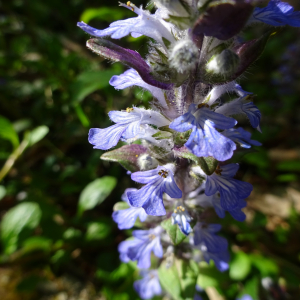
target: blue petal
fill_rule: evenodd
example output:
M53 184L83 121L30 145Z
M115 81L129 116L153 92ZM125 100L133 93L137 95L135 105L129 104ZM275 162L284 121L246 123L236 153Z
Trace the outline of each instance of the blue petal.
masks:
M116 124L114 125L109 127L105 129L91 128L89 132L89 139L88 137L89 143L93 144L95 149L107 150L115 146L116 146L127 127L127 125L122 125Z
M230 117L227 117L221 114L212 111L208 108L204 107L200 109L199 109L194 115L198 123L198 127L203 127L203 125L207 122L205 121L210 121L212 126L212 127L222 129L228 129L233 127L237 124L236 120Z
M128 124L132 122L140 121L141 119L141 115L138 113L133 112L135 111L130 112L122 111L110 111L108 114L110 119L115 123L124 124Z
M289 25L295 27L300 27L300 12L294 10L292 6L285 2L282 2L278 0L271 0L267 6L263 8L255 8L252 19L255 20L260 21L273 26L280 26Z
M246 114L249 119L250 123L253 128L255 128L259 127L260 123L261 115L261 113L257 107L257 106L254 105L253 102L248 102L250 103L243 104L242 107L243 112Z
M235 163L230 164L221 166L222 172L221 171L222 177L234 177L236 174L239 168L239 164Z
M193 154L199 157L205 157L212 156L220 161L224 161L232 157L233 152L236 148L235 143L231 140L225 137L216 130L214 128L210 121L206 121L203 128L194 128L193 131L185 145Z
M155 238L153 241L153 252L156 257L161 258L163 257L163 249L159 238Z
M207 196L211 196L213 195L218 191L218 187L217 182L213 179L216 177L212 176L207 176L207 179L205 187L205 193Z
M139 190L134 192L128 192L127 194L130 204L135 207L143 207L148 215L161 216L166 214L162 198L163 192L158 184L158 186L148 184L147 185L143 187Z
M110 27L107 28L103 30L99 30L92 27L88 25L83 22L78 22L77 25L79 27L83 30L89 34L93 36L100 37L111 36L111 38L115 39L119 39L128 35L139 20L137 17L135 18L131 18L124 20L117 21L110 24Z
M163 181L163 187L162 187L165 193L166 193L172 198L181 198L182 196L182 192L179 188L175 182L174 178L172 174L169 174L168 178Z
M229 263L229 253L226 251L219 253L213 253L205 252L203 253L205 261L206 261L208 264L210 260L213 260L217 269L222 272L228 270L229 266L228 261Z
M161 179L161 176L157 174L159 173L160 167L156 167L158 168L152 170L135 172L131 174L131 179L137 182L144 184L146 184L153 181L156 181L157 179Z
M191 124L195 123L195 119L193 115L189 112L175 119L174 121L170 123L169 128L179 132L184 132L189 130L193 128L193 125Z
M261 146L261 143L255 140L251 140L251 133L247 131L240 127L236 129L229 129L222 132L223 135L238 143L244 148L251 148L251 145L257 146Z
M130 207L130 208L113 212L112 217L114 221L118 224L118 228L122 230L125 229L129 229L133 227L138 216L140 216L141 213L143 213L143 209L142 208L138 208Z

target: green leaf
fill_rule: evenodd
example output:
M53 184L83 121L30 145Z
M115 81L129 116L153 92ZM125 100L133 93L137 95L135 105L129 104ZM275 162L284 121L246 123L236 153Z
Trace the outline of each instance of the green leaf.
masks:
M206 262L201 262L200 265L200 269L199 274L197 279L197 283L200 287L204 289L208 287L217 287L222 283L220 282L224 282L225 278L226 275L217 270L213 265L205 263Z
M34 237L30 237L23 242L23 249L21 249L25 252L29 252L37 250L49 251L51 246L52 242L50 239L40 236L32 236Z
M159 280L162 286L172 297L172 299L177 300L184 300L181 296L181 285L179 275L176 267L174 263L171 267L168 267L165 261L163 261L158 270Z
M177 245L181 243L187 236L183 233L182 232L177 225L173 224L175 225L172 224L171 219L167 219L161 223L161 226L165 229L171 240L174 245Z
M300 171L300 161L298 160L294 160L296 161L285 161L277 164L276 169L282 171L287 171L291 172L292 171L296 171L294 172Z
M88 226L86 236L86 240L89 241L100 240L105 238L110 234L111 230L111 223L109 222L91 222L93 223L89 223Z
M13 126L9 120L1 116L0 117L0 138L8 140L9 140L12 144L15 149L19 144L19 139L17 134Z
M104 176L104 177L95 180L87 185L81 193L80 195L78 207L78 214L80 215L86 210L94 208L97 205L103 202L110 194L115 187L117 183L117 181L115 177L108 176Z
M177 268L178 274L180 279L182 292L181 293L183 299L194 299L196 285L197 279L199 272L199 268L196 262L191 260L187 261L179 260L175 260L175 264Z
M236 253L234 258L231 263L230 266L229 274L231 279L236 280L242 280L246 278L250 272L251 270L251 261L249 256L245 253L240 251Z
M272 259L265 257L262 256L258 254L254 254L250 255L250 257L251 260L253 265L259 270L263 278L271 275L278 274L279 270L277 263L272 260Z
M88 118L84 112L82 108L79 104L75 104L77 105L74 105L75 113L76 111L77 116L79 119L81 123L84 127L88 127L90 126L90 122Z
M38 204L31 202L26 202L19 204L8 211L4 216L1 225L2 230L1 233L1 239L3 243L5 252L6 254L10 254L14 252L17 248L17 246L19 235L24 229L33 229L37 227L40 221L42 213L40 208Z
M29 139L29 145L31 146L35 144L41 140L48 134L49 130L50 129L46 126L42 125L42 126L37 127L30 132Z
M247 294L248 295L252 297L252 299L256 300L260 299L259 294L259 288L260 282L259 277L252 277L251 279L247 280L247 281L244 288L240 294L239 294L238 298L241 298L242 296Z
M130 207L125 201L121 201L119 202L118 202L114 205L113 210L114 211L122 210L127 209Z
M6 194L6 190L4 186L0 185L0 200L3 199Z
M218 165L218 161L215 158L211 157L200 157L199 160L199 164L202 170L208 175L209 175L213 174L216 169Z
M169 132L163 131L159 131L153 135L151 136L153 137L157 140L168 139L172 137L172 134Z
M116 75L116 72L112 70L101 70L97 71L91 71L85 72L80 74L71 86L72 102L74 104L81 102L85 97L94 92L107 86L109 86L109 80L110 80L112 76Z
M81 237L81 231L78 229L71 227L70 227L64 232L63 237L64 239L69 240L76 239Z
M172 266L168 266L165 261L161 265L158 271L160 282L164 289L171 295L174 300L183 300L193 299L195 292L195 290L199 269L197 265L194 261L185 261L177 259L174 259Z
M116 20L121 19L127 16L130 16L130 12L124 9L117 8L111 7L102 7L100 8L89 8L84 11L80 17L80 20L86 23L88 23L93 19L98 19L103 20L109 22Z
M147 148L137 144L133 144L131 145L126 145L114 150L104 153L101 157L101 159L120 163L124 168L132 172L139 171L138 158L141 154L143 154L147 153Z

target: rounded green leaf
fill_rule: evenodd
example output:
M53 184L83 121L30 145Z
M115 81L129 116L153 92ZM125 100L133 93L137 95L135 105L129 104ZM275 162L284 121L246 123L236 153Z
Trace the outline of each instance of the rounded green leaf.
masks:
M6 191L5 187L1 185L0 188L0 201L3 197L4 199L5 194L6 196Z
M7 212L4 216L1 225L1 239L4 246L5 253L10 254L14 252L17 248L18 238L20 233L25 229L33 229L37 227L40 221L42 213L40 208L37 203L29 202L24 202L14 207Z
M42 125L37 127L30 132L30 137L29 135L30 140L29 141L29 145L31 146L43 139L47 134L49 132L49 128L46 126Z
M1 116L0 117L0 138L8 140L9 140L12 144L15 149L19 144L19 139L17 134L13 126L9 120Z
M94 208L97 205L103 202L110 194L115 187L117 183L117 181L115 177L108 176L104 176L104 177L95 180L87 185L81 193L80 195L78 207L78 213L81 214L86 210Z
M230 263L230 268L229 272L230 278L234 279L235 280L241 280L245 279L250 272L251 270L251 262L250 258L246 253L242 252L237 252L231 264Z

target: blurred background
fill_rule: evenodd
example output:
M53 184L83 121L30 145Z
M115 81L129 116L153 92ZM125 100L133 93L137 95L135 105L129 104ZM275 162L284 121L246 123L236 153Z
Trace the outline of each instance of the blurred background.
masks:
M90 37L76 26L76 22L81 20L97 28L106 28L112 21L133 16L131 11L118 7L117 1L103 0L53 0L49 1L31 0L0 1L0 218L1 222L0 269L0 300L135 300L139 298L132 288L133 281L139 277L134 264L120 264L117 249L118 244L130 234L130 230L121 233L111 218L113 205L119 201L124 189L135 185L120 165L99 160L102 150L93 150L86 137L90 127L108 127L111 123L107 115L108 111L123 109L134 104L147 106L152 96L138 88L117 92L107 83L112 75L121 73L126 69L120 64L111 64L86 49L85 42ZM257 95L255 102L262 112L261 133L253 130L245 120L244 125L253 133L253 138L264 144L255 151L243 157L238 177L253 184L254 190L248 202L246 223L239 223L228 216L224 219L215 221L223 225L222 234L229 240L231 256L230 270L221 274L210 265L197 282L204 288L213 287L230 300L245 291L256 299L300 299L300 125L299 93L300 89L300 29L284 28L271 38L264 53L240 81L244 89ZM145 54L147 50L147 39L127 37L116 43ZM245 40L259 36L267 29L263 27L248 29L244 34ZM290 1L300 11L299 1ZM140 0L134 4L143 4Z

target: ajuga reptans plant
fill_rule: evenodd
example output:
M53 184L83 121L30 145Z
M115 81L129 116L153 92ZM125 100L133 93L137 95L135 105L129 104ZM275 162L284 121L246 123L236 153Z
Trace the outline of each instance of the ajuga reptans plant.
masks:
M97 54L112 61L124 63L129 69L122 74L111 78L110 83L114 88L120 90L137 85L153 94L151 109L133 106L109 113L109 117L114 124L105 129L91 128L89 134L89 142L97 149L108 150L116 146L120 140L128 144L102 155L102 159L119 162L128 172L138 188L127 189L124 193L122 202L115 206L113 217L120 229L131 229L138 220L140 229L132 232L133 237L119 244L120 259L124 262L135 261L141 270L142 279L135 282L134 286L142 300L166 293L174 297L174 272L182 267L189 271L189 279L194 287L181 291L181 296L186 299L194 297L199 261L213 262L221 272L228 269L229 253L227 240L219 235L221 228L220 224L211 224L205 213L208 207L212 207L221 219L227 211L236 220L242 222L246 218L242 210L247 204L245 200L252 192L252 185L234 178L239 168L236 159L253 146L260 146L259 142L251 139L251 133L241 128L235 118L237 114L247 119L253 128L260 131L261 114L254 102L253 94L244 90L236 81L261 54L270 36L276 32L278 26L290 25L300 27L300 12L296 12L288 3L272 0L263 6L256 0L228 0L222 1L206 0L157 0L151 4L156 9L154 14L129 2L119 5L137 15L131 18L114 22L104 30L95 29L82 22L77 25L94 38L87 41L87 47ZM149 37L149 51L145 59L136 51L122 48L110 40L119 39L130 34L134 39L143 35ZM246 42L239 34L248 26L260 26L264 23L270 25L265 27L265 34Z

